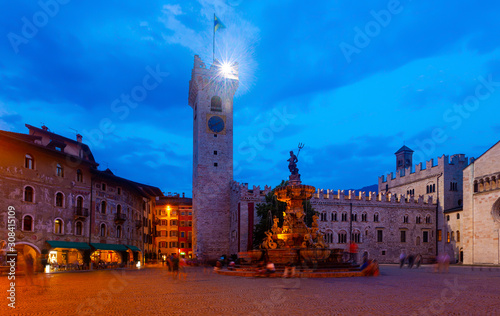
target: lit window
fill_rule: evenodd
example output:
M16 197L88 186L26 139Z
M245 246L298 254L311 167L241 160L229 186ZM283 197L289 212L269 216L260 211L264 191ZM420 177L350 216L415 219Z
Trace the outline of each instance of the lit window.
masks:
M56 219L54 223L55 224L54 229L54 233L57 234L62 234L63 224L62 220L58 219Z

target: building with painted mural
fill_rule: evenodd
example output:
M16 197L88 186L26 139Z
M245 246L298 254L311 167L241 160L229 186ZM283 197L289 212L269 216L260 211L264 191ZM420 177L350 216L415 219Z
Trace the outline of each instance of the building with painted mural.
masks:
M79 269L90 266L89 258L94 260L95 265L119 265L135 260L141 260L144 252L152 251L151 222L151 215L157 195L163 195L159 189L117 177L108 170L102 171L97 170L98 165L89 147L82 142L82 136L78 134L75 140L50 132L46 126L39 128L26 124L29 134L0 131L0 209L6 210L10 207L15 209L16 235L16 248L21 258L28 254L37 259L43 254L50 260L54 269ZM7 236L7 212L1 212L0 236ZM0 245L5 246L5 240L0 240ZM5 255L5 247L0 255Z

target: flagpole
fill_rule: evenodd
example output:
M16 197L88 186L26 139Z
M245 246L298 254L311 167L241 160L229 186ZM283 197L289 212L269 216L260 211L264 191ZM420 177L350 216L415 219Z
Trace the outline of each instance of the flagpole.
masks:
M215 57L214 59L215 51L215 19L216 17L214 12L214 18L213 33L213 65L215 62Z

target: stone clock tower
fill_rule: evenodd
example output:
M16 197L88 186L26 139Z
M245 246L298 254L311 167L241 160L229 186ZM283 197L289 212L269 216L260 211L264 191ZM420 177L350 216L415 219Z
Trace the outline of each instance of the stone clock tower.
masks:
M196 54L189 87L189 104L193 109L193 251L196 256L203 259L216 259L224 254L229 255L230 225L230 196L231 188L230 183L233 177L233 98L238 86L237 69L226 67L216 62L208 68Z

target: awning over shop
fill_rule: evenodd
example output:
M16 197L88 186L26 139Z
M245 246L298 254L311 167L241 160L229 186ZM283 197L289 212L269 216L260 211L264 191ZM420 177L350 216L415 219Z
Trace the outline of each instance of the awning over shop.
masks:
M94 243L89 244L94 248L100 250L104 250L123 251L127 251L127 247L121 244L112 244Z
M136 251L141 252L141 251L138 247L131 245L125 245L126 247L133 251Z
M72 249L87 250L91 249L91 248L88 243L80 242L73 242L61 241L47 240L46 242L53 248L65 248Z

